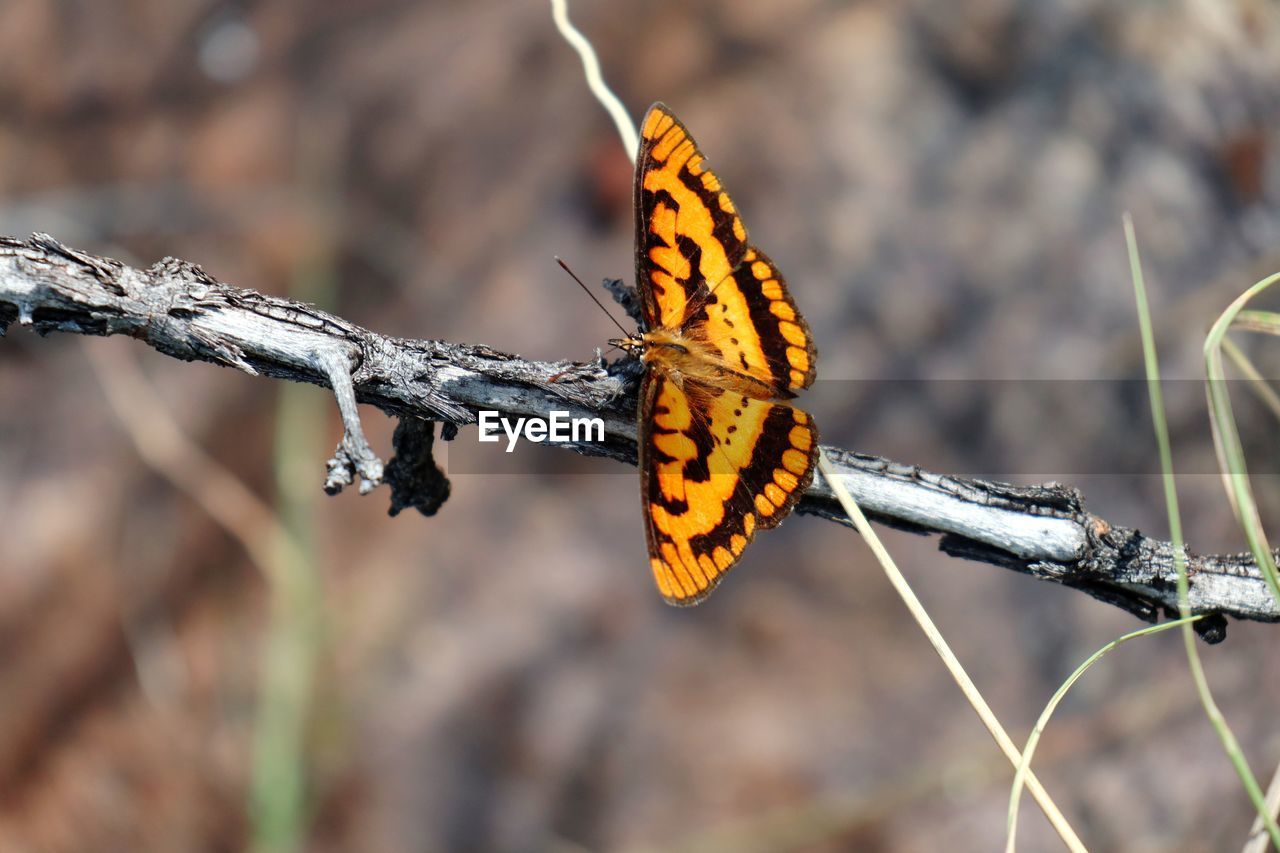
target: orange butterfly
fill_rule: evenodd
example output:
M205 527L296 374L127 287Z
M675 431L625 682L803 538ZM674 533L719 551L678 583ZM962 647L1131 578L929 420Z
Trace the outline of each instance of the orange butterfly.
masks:
M639 357L645 368L638 407L638 444L643 506L651 566L660 592L669 604L692 605L704 599L738 560L758 529L774 527L790 512L811 481L817 457L818 435L809 415L785 401L814 380L816 356L809 329L788 294L781 274L764 254L751 245L735 207L685 127L660 103L652 105L643 123L635 174L636 272L644 329L640 334L610 342Z

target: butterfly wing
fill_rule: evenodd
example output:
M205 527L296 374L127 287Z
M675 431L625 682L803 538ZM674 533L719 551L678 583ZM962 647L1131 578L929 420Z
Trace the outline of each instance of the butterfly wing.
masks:
M690 337L709 341L718 348L726 366L763 382L776 397L788 397L813 382L816 356L809 329L788 293L782 275L764 254L748 243L746 230L729 196L687 130L664 105L659 103L650 108L643 123L636 173L637 277L646 328L680 329Z
M784 279L771 260L755 247L749 247L742 260L731 276L712 289L686 320L682 331L687 337L708 341L718 348L726 366L764 382L775 397L790 397L813 382L816 371L816 352L809 328L787 291Z
M669 604L692 605L705 598L740 557L757 529L775 527L790 511L812 480L819 438L808 414L790 405L755 399L687 380L680 385L658 369L646 371L641 397L639 458L646 529L652 569L660 592Z
M715 174L705 166L704 158L688 131L663 104L657 103L650 108L642 124L635 179L637 286L641 295L642 311L647 331L659 328L677 329L684 325L687 310L705 287L704 282L719 282L734 273L748 250L745 226Z

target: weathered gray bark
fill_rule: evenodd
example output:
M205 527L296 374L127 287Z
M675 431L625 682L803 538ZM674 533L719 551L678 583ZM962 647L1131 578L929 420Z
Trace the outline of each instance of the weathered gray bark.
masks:
M334 391L344 421L344 438L330 464L326 488L336 492L358 476L365 492L384 479L383 464L363 437L355 402L369 403L403 420L386 478L393 487L393 511L412 505L431 515L448 495L448 484L430 458L432 430L422 422L441 421L446 439L460 425L474 422L479 409L517 416L546 415L554 408L578 417L601 417L606 425L606 441L564 447L635 464L634 372L602 363L534 362L482 346L387 338L308 305L223 284L192 263L168 258L143 271L66 247L44 234L25 240L0 237L0 335L14 322L40 333L127 334L179 359L210 361L249 373L327 386ZM1177 610L1172 545L1111 524L1088 513L1077 490L1055 484L1025 487L941 475L867 455L826 446L825 451L857 501L876 520L924 534L941 534L945 553L996 564L1079 589L1150 621ZM1266 621L1280 621L1280 611L1251 555L1188 555L1192 612ZM827 483L819 475L802 500L798 511L848 523ZM1226 620L1219 616L1197 623L1207 640L1221 640Z

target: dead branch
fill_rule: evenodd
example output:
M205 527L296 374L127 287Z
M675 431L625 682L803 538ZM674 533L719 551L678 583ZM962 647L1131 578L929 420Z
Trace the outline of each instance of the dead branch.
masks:
M431 458L432 421L441 421L446 440L485 409L516 417L545 416L553 409L568 411L571 417L601 417L606 425L605 442L562 445L581 452L635 464L634 373L616 364L530 361L483 346L384 337L306 304L230 286L214 279L194 263L168 258L143 271L65 246L45 234L23 240L0 236L0 335L14 322L39 333L126 334L180 360L211 362L257 375L321 385L333 390L345 425L343 438L330 464L325 489L335 493L358 477L365 493L384 479L384 465L365 440L355 405L360 401L401 419L394 457L385 471L393 486L393 510L411 506L433 514L448 495L448 483ZM1077 490L1056 484L1028 487L941 475L876 457L828 446L825 450L859 504L877 521L924 534L942 534L941 548L947 554L999 565L1080 590L1151 622L1177 610L1172 544L1109 523L1087 512ZM1225 636L1225 617L1280 622L1280 611L1251 555L1188 555L1191 611L1215 616L1197 623L1207 641ZM829 486L818 476L799 506L799 511L847 524Z

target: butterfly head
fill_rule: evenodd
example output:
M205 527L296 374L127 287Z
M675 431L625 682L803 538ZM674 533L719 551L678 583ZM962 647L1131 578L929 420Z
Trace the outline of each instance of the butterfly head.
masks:
M609 340L609 344L618 348L629 354L637 357L646 362L659 358L666 359L689 356L693 343L681 335L664 329L649 333L632 335L625 338Z
M642 335L633 335L625 338L611 339L608 342L610 346L616 347L629 355L638 356L643 355L647 345Z

